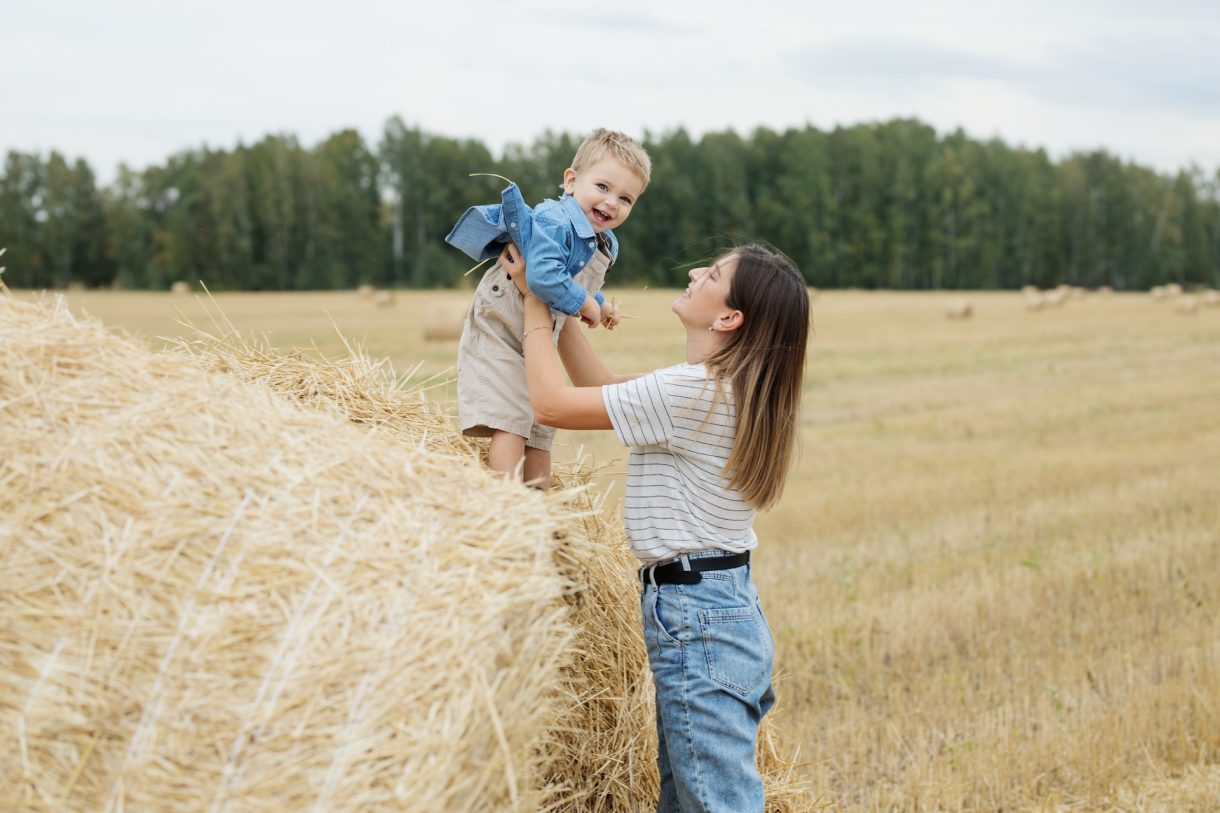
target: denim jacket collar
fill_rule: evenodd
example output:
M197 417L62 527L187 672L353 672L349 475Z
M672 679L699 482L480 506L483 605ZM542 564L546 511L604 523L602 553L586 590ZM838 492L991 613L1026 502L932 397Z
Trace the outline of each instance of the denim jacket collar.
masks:
M573 197L564 192L560 200L561 209L569 218L578 237L586 239L594 237L595 233L587 215L583 211Z
M564 192L558 202L561 210L568 216L576 236L583 240L594 239L597 235L588 217L574 198ZM612 260L617 259L618 249L618 241L612 229L607 229L600 233L607 241Z

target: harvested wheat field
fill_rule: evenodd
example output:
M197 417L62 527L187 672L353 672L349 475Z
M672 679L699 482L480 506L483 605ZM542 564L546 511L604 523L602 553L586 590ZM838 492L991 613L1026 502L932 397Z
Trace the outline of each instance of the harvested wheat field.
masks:
M799 461L782 504L760 518L756 579L776 640L780 703L774 720L798 749L799 771L821 803L844 813L907 811L1096 811L1130 813L1215 813L1220 807L1220 315L1213 307L1187 315L1145 293L1086 294L1056 307L1027 311L1022 293L970 292L971 319L946 320L946 306L962 294L820 292L816 301ZM402 370L422 363L414 378L442 401L456 345L423 341L424 318L438 304L465 302L468 292L403 294L392 309L378 309L351 293L218 296L219 307L244 329L266 330L280 347L316 345L333 358L346 357L332 324ZM618 371L650 369L681 359L681 338L668 311L673 291L614 291L629 319L617 332L588 334ZM74 292L70 303L149 338L194 335L174 322L173 307L182 307L197 323L208 324L197 300L160 294ZM590 479L596 493L616 494L626 455L602 434L559 433L557 456L581 447L601 465ZM613 559L593 558L607 577L624 572ZM623 609L622 635L636 636L632 607ZM623 736L649 733L625 725Z
M551 498L489 477L434 403L402 389L391 367L351 352L337 361L252 344L223 327L160 350L71 315L62 299L18 300L0 293L0 807L13 810L632 811L650 809L657 789L651 694L635 610L639 603L620 526L602 516L580 466L561 472ZM759 746L772 811L812 809L769 730Z

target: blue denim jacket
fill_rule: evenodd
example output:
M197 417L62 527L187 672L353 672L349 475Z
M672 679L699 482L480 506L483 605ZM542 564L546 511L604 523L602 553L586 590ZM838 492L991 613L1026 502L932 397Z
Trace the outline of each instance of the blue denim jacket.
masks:
M532 209L525 202L516 184L511 184L502 192L502 203L471 207L459 219L445 240L479 262L497 256L510 238L526 258L527 284L534 293L554 310L571 315L577 315L587 293L573 279L592 257L597 245L596 234L587 217L573 198L565 194L558 200L546 200ZM610 229L601 233L608 238L611 263L618 257L618 242ZM598 291L594 296L599 305L604 303L604 296Z

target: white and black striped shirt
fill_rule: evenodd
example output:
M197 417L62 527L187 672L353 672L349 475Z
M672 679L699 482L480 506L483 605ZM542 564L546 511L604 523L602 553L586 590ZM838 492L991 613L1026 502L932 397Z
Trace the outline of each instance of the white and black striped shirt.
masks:
M703 364L679 364L622 384L603 386L603 400L616 433L623 444L631 448L624 504L625 529L634 552L643 563L664 561L689 552L711 549L737 553L752 549L758 544L752 527L756 510L731 488L721 472L732 448L735 435L735 416L730 383L723 382L723 398L713 407L715 385Z

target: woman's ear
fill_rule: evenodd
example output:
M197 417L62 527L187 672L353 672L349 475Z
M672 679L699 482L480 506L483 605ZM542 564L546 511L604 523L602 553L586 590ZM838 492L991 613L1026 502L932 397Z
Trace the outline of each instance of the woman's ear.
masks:
M744 314L739 310L735 309L722 314L717 320L718 329L724 331L734 331L741 328L744 323Z
M570 167L564 170L562 187L565 193L571 195L574 190L574 186L576 178L576 171Z

